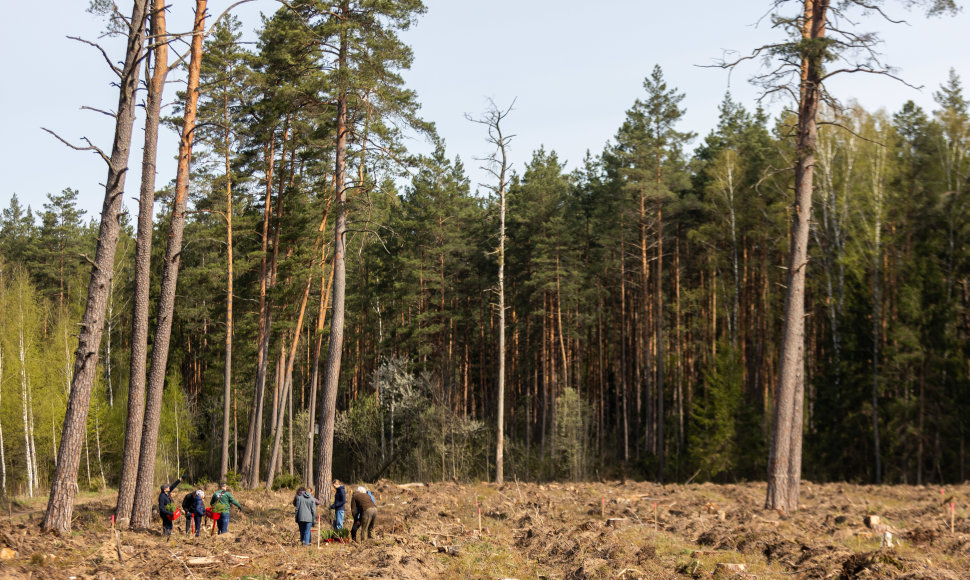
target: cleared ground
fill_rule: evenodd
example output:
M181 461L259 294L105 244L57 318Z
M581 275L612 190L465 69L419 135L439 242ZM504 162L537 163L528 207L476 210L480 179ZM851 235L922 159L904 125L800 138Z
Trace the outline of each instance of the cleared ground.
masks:
M109 525L114 495L85 496L76 510L72 533L64 538L39 532L44 499L16 506L0 517L0 578L551 578L893 578L948 579L970 578L970 487L865 486L842 484L803 484L800 511L790 518L762 508L765 484L713 485L661 485L631 482L532 484L510 482L504 485L443 483L405 484L383 481L371 486L381 508L374 540L364 544L327 543L301 548L291 506L292 492L234 491L248 512L233 517L227 536L184 536L178 521L172 538L162 539L158 521L153 531L120 533L120 550ZM865 527L864 517L877 514L902 544L891 548L880 546L884 535Z

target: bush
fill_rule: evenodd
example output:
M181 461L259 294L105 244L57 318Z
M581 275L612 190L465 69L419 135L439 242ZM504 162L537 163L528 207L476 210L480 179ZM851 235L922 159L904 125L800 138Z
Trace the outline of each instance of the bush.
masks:
M277 491L284 488L289 489L295 489L302 485L302 478L296 474L284 473L275 477L272 486L272 490Z
M225 483L231 488L235 489L238 488L241 480L241 477L239 473L233 470L229 470L226 475L226 479Z
M104 491L107 487L107 483L101 475L97 477L92 479L89 487L89 491L94 492L100 492Z

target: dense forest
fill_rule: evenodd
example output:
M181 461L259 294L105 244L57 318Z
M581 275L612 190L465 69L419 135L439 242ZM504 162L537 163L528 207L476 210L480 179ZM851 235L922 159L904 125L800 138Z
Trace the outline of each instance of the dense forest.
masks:
M156 476L167 481L186 471L196 480L225 478L233 485L314 483L326 380L336 381L332 474L348 479L471 480L495 478L500 340L504 341L504 477L531 480L625 477L663 481L740 481L766 478L784 309L793 205L796 113L773 115L724 95L717 125L704 136L683 131L682 93L653 66L609 144L594 143L578 169L568 172L552 147L535 150L524 167L508 167L501 154L515 128L515 109L486 111L480 120L483 148L494 145L494 187L473 187L465 161L450 153L401 77L412 56L395 35L423 12L419 0L378 3L380 16L352 7L338 19L311 2L296 1L264 19L256 46L242 44L239 20L224 14L201 45L197 106L180 94L181 108L161 125L180 130L189 112L197 118L184 199L175 181L155 191L147 328L161 326L163 297L174 291L174 311L162 361ZM806 293L802 477L817 481L916 483L966 481L970 408L970 104L955 70L935 90L933 111L908 103L897 111L870 111L862 104L824 105L819 113ZM77 208L77 190L66 189L33 208L14 195L0 218L0 456L4 495L46 493L55 469L99 230L98 223ZM118 487L123 469L137 275L135 211L123 211L78 478L81 488ZM404 136L416 132L433 141L431 154L409 153ZM171 250L175 215L184 215L184 241ZM343 364L331 365L337 323ZM174 250L178 290L166 270ZM148 334L151 368L160 339Z

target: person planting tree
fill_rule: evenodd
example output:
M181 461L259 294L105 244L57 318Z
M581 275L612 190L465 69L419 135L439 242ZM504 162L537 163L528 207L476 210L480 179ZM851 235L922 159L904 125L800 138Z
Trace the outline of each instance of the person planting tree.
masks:
M218 528L218 533L221 534L228 532L228 526L230 519L230 510L233 505L237 507L242 513L243 508L231 494L227 485L224 482L220 484L220 489L213 494L210 504L213 512L218 512L220 515L217 520Z
M364 486L359 486L353 495L351 501L352 513L354 517L354 523L351 530L351 536L353 540L357 541L357 533L360 532L360 541L373 538L372 532L378 511L373 497Z
M178 508L170 492L178 487L181 481L187 475L183 474L182 476L170 484L162 484L160 487L161 491L158 497L158 506L163 526L162 535L167 537L171 534L173 527L173 522L177 515Z
M339 479L334 479L332 483L332 487L334 491L334 501L328 508L335 511L335 515L333 523L333 527L336 531L342 529L344 520L346 502L345 487Z
M302 485L298 490L293 500L293 504L295 508L295 520L299 528L301 543L305 546L309 546L311 541L311 529L316 517L316 509L317 501Z
M185 509L186 517L186 529L188 534L190 527L188 522L194 521L195 534L198 538L200 534L203 516L205 512L204 497L205 495L203 490L199 489L194 492L190 492L188 498L189 506Z
M190 514L196 498L195 491L189 491L183 498L181 503L182 511L186 514L185 523L185 533L188 535L191 531L191 527L193 519L189 514Z

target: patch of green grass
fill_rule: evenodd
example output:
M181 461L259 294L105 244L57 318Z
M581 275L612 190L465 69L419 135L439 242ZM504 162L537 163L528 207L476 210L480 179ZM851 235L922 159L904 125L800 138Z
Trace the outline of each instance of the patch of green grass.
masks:
M458 553L454 555L439 554L439 560L445 567L447 577L477 578L482 577L535 577L543 575L536 563L531 561L520 551L513 550L507 546L493 542L486 538L478 541L465 544L457 547Z

